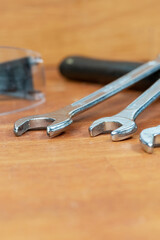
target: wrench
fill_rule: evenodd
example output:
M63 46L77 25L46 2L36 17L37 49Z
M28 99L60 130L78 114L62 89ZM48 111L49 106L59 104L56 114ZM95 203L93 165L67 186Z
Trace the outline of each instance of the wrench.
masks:
M139 114L160 96L160 79L159 79L148 89L129 105L123 110L117 114L111 117L106 117L99 119L92 124L89 129L90 135L93 136L99 135L99 134L107 132L111 132L111 136L113 141L118 141L123 140L129 138L135 133L137 129L137 124L136 126L135 120Z
M160 55L155 60L147 62L134 70L113 82L108 84L104 87L72 104L53 112L42 115L35 115L27 117L22 118L16 121L14 127L14 131L17 136L20 136L28 130L35 129L47 129L48 136L53 137L57 136L61 133L73 122L72 117L88 109L110 97L121 91L126 88L138 82L144 78L154 73L160 69Z
M140 134L140 139L142 146L145 152L146 151L148 153L152 153L154 148L155 147L156 147L160 146L160 124L159 126L148 128L143 130Z

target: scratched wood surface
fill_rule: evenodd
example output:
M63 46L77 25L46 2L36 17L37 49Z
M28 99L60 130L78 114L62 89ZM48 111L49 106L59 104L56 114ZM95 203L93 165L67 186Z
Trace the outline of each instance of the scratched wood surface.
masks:
M74 123L65 134L53 139L47 137L45 130L28 132L20 137L15 137L13 131L13 124L18 118L29 115L46 113L57 109L73 102L96 90L102 86L92 84L71 82L64 79L59 75L56 67L59 61L68 54L80 54L102 58L117 59L144 60L151 59L156 56L159 51L160 35L159 25L160 21L160 4L158 0L127 1L129 0L114 1L96 0L89 1L77 0L26 0L6 0L0 3L1 20L0 25L0 45L5 45L29 48L41 52L45 60L46 68L46 103L34 109L8 116L0 117L0 218L0 238L4 240L48 240L52 239L59 240L104 240L108 239L141 240L160 240L160 194L159 190L160 182L160 149L156 148L152 156L144 153L139 142L139 134L142 129L160 124L159 119L159 100L141 114L137 119L138 131L132 139L116 143L111 142L110 135L102 135L95 138L89 137L88 128L92 122L98 118L115 114L126 106L140 94L136 91L126 90L92 109L76 117Z

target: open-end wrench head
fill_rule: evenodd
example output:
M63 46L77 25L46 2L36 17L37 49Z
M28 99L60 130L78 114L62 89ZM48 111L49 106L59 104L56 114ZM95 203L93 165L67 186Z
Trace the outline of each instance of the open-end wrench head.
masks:
M47 128L48 125L55 121L55 119L43 116L44 115L34 115L36 116L31 116L22 118L16 121L14 127L14 132L16 136L20 136L26 132L27 131L33 129L43 129Z
M91 136L96 136L100 134L107 133L111 133L112 140L114 141L118 141L123 140L129 138L136 132L137 128L137 126L135 122L129 119L123 118L118 116L115 116L111 117L105 117L97 120L89 127L89 131Z
M14 127L14 132L16 136L19 136L26 132L26 131L34 129L47 129L47 132L48 136L53 137L54 137L65 131L65 130L72 122L71 116L68 113L68 112L61 109L61 110L46 114L42 115L36 115L22 118L16 121Z
M140 140L143 150L147 152L148 153L153 153L154 147L160 146L160 126L155 127L149 128L143 130L140 134Z

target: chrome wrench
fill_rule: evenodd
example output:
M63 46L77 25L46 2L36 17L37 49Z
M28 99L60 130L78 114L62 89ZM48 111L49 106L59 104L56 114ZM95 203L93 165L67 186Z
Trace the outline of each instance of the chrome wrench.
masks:
M140 134L140 139L143 149L148 153L152 153L154 148L155 147L156 147L160 146L160 124L159 126L148 128L143 130Z
M160 69L160 55L155 60L147 62L136 69L127 74L93 93L72 104L53 112L41 115L36 115L22 118L16 121L14 127L14 131L17 136L20 136L28 130L35 129L47 129L47 133L49 137L54 137L58 135L62 132L73 122L72 117L90 108L112 96L116 94L126 88L138 82L144 78L154 73Z
M129 105L123 110L119 113L111 117L105 117L97 120L91 125L89 129L90 133L91 136L95 136L100 134L103 133L111 132L111 136L113 141L118 141L126 139L131 137L137 130L137 126L135 122L135 120L140 113L145 109L154 101L160 96L160 79L159 79L148 89Z

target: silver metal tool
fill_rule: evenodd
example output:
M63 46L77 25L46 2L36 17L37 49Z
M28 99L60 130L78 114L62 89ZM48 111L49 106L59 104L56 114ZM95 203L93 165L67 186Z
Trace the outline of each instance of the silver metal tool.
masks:
M156 147L160 146L160 124L159 126L148 128L143 130L140 135L140 139L143 149L148 153L152 153L154 148L155 147Z
M43 129L47 128L47 133L50 137L54 137L58 135L62 132L73 122L72 117L88 109L110 97L121 91L126 88L138 82L142 79L154 73L160 69L160 55L154 60L149 62L142 65L136 69L127 74L113 82L109 84L95 92L89 95L74 103L54 112L49 113L42 115L37 115L26 117L20 119L15 122L14 131L17 136L20 136L28 130L33 129Z
M119 113L111 117L106 117L99 119L92 124L89 129L90 133L91 136L95 136L100 134L102 133L111 132L111 136L113 141L118 141L123 140L129 138L135 133L137 129L137 124L136 126L135 120L140 113L154 101L160 96L160 79L155 83L148 89L129 105L123 110Z

